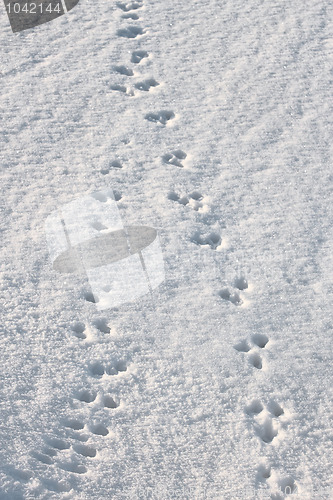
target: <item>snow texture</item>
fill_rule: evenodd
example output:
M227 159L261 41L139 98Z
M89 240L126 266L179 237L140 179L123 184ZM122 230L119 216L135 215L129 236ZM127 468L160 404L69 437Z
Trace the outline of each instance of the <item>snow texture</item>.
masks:
M1 256L0 261L1 313L1 419L0 499L79 499L85 500L165 499L209 500L285 499L318 500L332 498L332 167L332 3L325 0L221 0L152 0L121 2L83 0L67 14L36 28L12 34L4 6L1 11ZM58 274L53 268L44 227L48 216L76 199L106 188L113 192L124 225L157 228L164 258L165 280L158 288L132 301L99 312L86 276ZM53 252L62 251L66 241L56 243Z

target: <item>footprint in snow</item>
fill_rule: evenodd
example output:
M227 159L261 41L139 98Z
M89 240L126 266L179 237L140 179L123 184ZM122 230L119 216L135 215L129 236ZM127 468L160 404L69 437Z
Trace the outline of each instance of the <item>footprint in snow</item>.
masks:
M130 11L139 9L143 7L143 3L141 2L134 1L132 2L127 3L123 2L117 2L117 4L116 4L118 8L125 12L129 12Z
M169 165L172 165L177 166L181 168L184 168L184 161L187 157L187 154L183 151L179 149L172 152L165 154L162 158L163 162Z
M141 91L150 91L151 89L160 85L154 78L149 78L143 81L139 82L137 82L134 86L135 88Z
M122 75L129 76L129 77L134 75L134 73L132 69L125 65L120 65L118 66L114 66L113 69L118 73Z
M136 38L136 37L144 35L146 31L142 28L138 26L129 26L126 28L122 28L117 30L117 34L119 37L130 38Z
M263 369L263 361L261 356L257 350L257 348L261 349L265 349L265 348L269 341L269 339L266 334L261 334L257 333L257 334L252 335L251 339L252 347L246 339L241 340L238 344L234 345L234 349L240 352L246 353L248 357L250 364L255 368L259 370Z
M112 376L115 375L120 375L118 374L127 371L127 366L125 362L120 360L115 362L104 365L103 363L97 361L93 363L89 366L89 371L91 375L96 378L100 378L104 375Z
M130 13L123 14L121 17L124 19L130 19L136 21L134 20L138 20L140 19L139 15L133 12L134 13L128 12Z
M136 50L132 52L131 58L131 62L135 64L139 64L145 59L149 57L149 53L147 51L143 50Z
M247 280L243 277L240 277L235 280L235 288L237 288L237 290L231 291L228 287L224 287L219 293L220 297L225 300L228 301L237 306L243 305L243 301L240 294L240 291L244 291L248 288L248 284Z
M217 233L213 232L206 235L201 235L200 233L196 232L192 237L191 241L197 245L202 246L208 246L212 249L215 250L219 250L221 246L222 242L222 240L221 236Z
M182 205L187 206L198 212L208 212L208 205L204 204L203 199L204 201L204 196L197 191L195 191L190 194L183 196L178 195L176 192L170 192L168 195L168 199L169 199Z
M160 124L164 126L168 124L171 120L175 118L175 114L173 111L167 110L161 110L161 111L154 113L149 113L145 115L145 119L152 122Z
M263 443L271 443L278 436L280 425L278 420L284 413L283 408L275 401L270 401L266 407L258 400L253 400L245 409L246 414L250 416L253 420L253 425L256 433Z
M119 92L124 94L125 95L132 97L134 96L134 93L133 89L130 88L120 84L114 84L110 86L110 88L111 90Z

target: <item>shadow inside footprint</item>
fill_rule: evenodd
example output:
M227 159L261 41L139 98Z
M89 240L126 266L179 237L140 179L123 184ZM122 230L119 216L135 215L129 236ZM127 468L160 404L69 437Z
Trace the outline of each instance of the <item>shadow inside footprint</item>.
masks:
M243 302L238 292L235 292L231 293L228 288L223 288L219 293L220 297L225 300L230 302L237 306L241 305Z
M96 456L96 449L90 446L86 445L79 444L73 446L74 451L79 454L86 457L93 458Z
M175 114L173 111L163 110L156 113L149 113L145 115L145 118L149 121L156 123L161 123L159 124L165 125L171 120L175 118Z
M128 26L130 27L119 29L118 28L117 34L118 36L128 38L135 38L145 33L145 30L142 28L138 26Z
M270 401L268 405L267 404L268 409L273 416L278 418L284 414L284 410L283 409L278 403L274 401Z
M265 348L265 347L269 341L269 339L265 334L261 334L257 333L257 334L252 335L252 342L256 345L261 348Z
M107 428L102 424L97 424L93 426L92 425L91 431L93 434L98 435L105 436L109 434L109 432Z
M278 433L278 429L274 428L272 420L267 417L261 425L256 426L256 430L259 437L266 443L271 443Z
M104 397L104 406L107 408L114 409L118 407L119 406L114 400L111 396L107 395L105 396Z
M250 348L246 340L243 340L234 346L234 347L237 351L242 352L247 352L251 349Z
M249 360L252 366L256 368L257 369L262 369L262 360L259 354L258 353L254 353L250 355Z
M134 87L141 91L149 91L151 87L155 87L159 86L159 83L153 78L152 78L136 83Z
M127 76L133 76L134 74L133 70L130 68L124 65L120 65L122 66L114 66L114 70L120 74Z
M78 322L73 325L72 326L71 328L75 336L80 339L86 339L86 334L84 333L85 329L85 327L84 323L80 322Z
M245 409L247 414L250 415L256 415L262 412L264 408L262 403L258 400L253 400Z
M133 1L134 2L127 3L121 2L117 2L117 7L125 12L128 12L132 10L136 10L142 8L142 4L141 2Z
M108 322L104 319L98 319L93 322L93 323L98 330L102 333L103 333L107 334L111 332L111 330L107 323Z
M248 283L245 277L240 277L235 280L235 287L239 289L240 290L244 290L248 288Z
M89 392L88 390L84 390L83 392L82 390L78 396L78 400L82 402L89 403L93 402L96 398L96 393L94 392Z
M139 64L142 60L149 57L149 55L147 51L143 50L137 50L132 52L131 61L131 62L135 64Z

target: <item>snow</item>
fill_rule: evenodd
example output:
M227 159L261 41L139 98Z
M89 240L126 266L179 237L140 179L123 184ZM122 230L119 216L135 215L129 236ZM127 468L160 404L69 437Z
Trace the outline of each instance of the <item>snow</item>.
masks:
M81 2L68 14L36 28L12 34L4 6L1 17L1 248L0 271L1 297L1 440L0 499L248 499L330 499L332 495L332 227L331 112L332 4L327 1L204 1ZM130 303L99 311L93 300L88 280L79 276L59 274L53 270L45 230L46 218L64 205L103 188L112 190L125 225L157 228L164 257L165 280L158 288Z

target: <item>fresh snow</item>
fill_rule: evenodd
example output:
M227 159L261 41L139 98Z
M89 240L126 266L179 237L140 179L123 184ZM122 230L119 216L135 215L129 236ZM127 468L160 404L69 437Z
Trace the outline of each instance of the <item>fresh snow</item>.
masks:
M204 499L211 500L284 499L317 500L333 498L332 487L332 146L332 3L327 0L231 0L114 2L82 0L70 13L34 29L12 34L4 6L1 10L1 246L0 269L1 297L1 431L0 500L33 499ZM151 293L116 308L97 311L87 279L53 271L45 233L45 220L54 211L77 198L102 189L113 189L122 219L127 225L157 228L164 257L165 281Z

